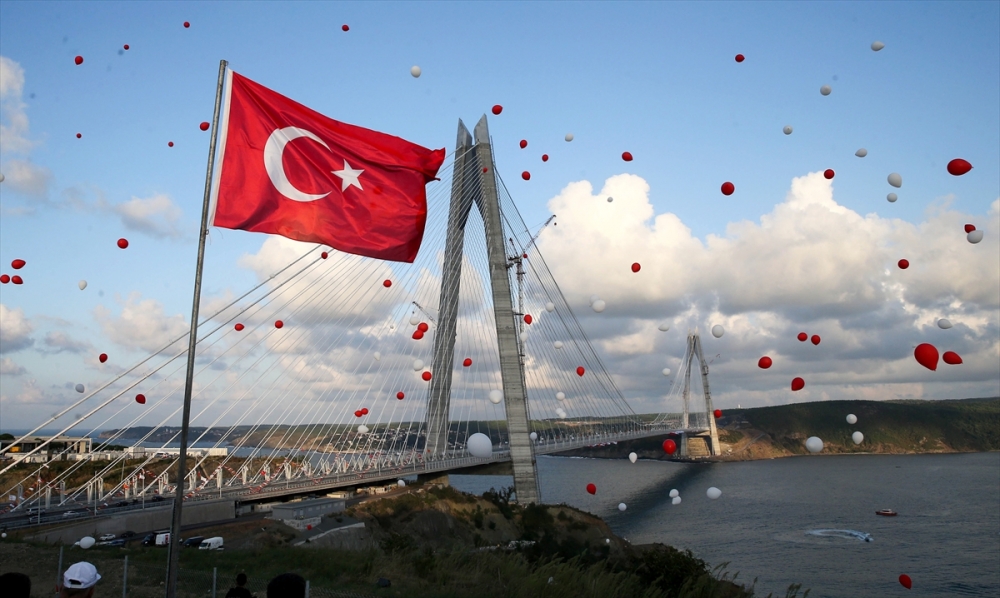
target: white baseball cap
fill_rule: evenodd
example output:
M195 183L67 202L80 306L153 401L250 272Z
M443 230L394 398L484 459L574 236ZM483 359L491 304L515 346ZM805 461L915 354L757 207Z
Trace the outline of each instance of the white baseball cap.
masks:
M94 565L88 562L79 562L70 566L65 572L63 577L64 587L72 589L86 589L94 586L101 578Z

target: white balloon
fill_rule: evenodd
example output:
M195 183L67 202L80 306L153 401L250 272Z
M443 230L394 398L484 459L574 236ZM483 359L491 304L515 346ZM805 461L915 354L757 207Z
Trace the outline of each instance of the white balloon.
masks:
M77 384L75 387L76 392L80 393L84 393L85 392L85 388L83 384Z
M863 433L859 431L855 431L852 435L852 439L855 444L858 445L862 443L864 439L864 437Z
M375 352L373 355L374 359L377 361L381 360L381 356L380 352Z
M555 304L551 302L547 302L545 308L547 312L553 312L555 309Z
M415 314L411 316L409 320L409 324L415 326L419 324L420 320Z
M554 343L554 347L555 349L559 349L563 348L563 344L562 341L555 341Z
M891 203L893 203L897 201L898 197L896 193L889 193L887 196L887 200Z
M368 427L362 424L363 425L358 425L357 430L358 434L364 434L368 433L369 429Z
M672 371L668 368L664 368L662 371L663 376L669 376L671 372Z
M607 199L608 204L609 203L612 203L614 201L613 197L609 196Z
M868 152L865 148L861 148L856 151L855 155L858 157L863 158L867 156Z
M1 173L0 174L0 183L1 183L5 180L5 176ZM6 535L4 532L4 537L6 537Z
M968 233L967 238L968 242L972 244L978 244L983 238L983 230L975 230Z
M467 443L467 449L472 456L479 458L484 458L492 456L493 447L491 439L483 433L475 433L468 438Z
M398 487L405 487L406 485L406 484L405 480L400 479L397 483Z
M0 538L4 538L4 540L7 536L7 534L6 532L2 532L1 534L0 532ZM2 175L0 175L0 182L2 182Z
M673 505L677 505L681 503L681 497L677 496L673 498L672 499L672 503Z
M566 142L570 142L573 141L574 137L575 136L571 133L567 133L565 136L565 140Z
M489 401L494 404L499 404L503 399L503 395L502 390L494 389L489 392Z
M877 52L884 48L885 44L880 41L876 41L871 44L871 49L876 52Z
M631 452L628 457L631 462L634 463L637 461L637 455L635 452Z
M900 188L902 184L902 177L897 173L892 173L888 175L887 180L890 185L897 188Z
M675 489L672 489L669 493L669 497L674 498L678 497L679 495L679 491Z
M84 536L80 541L80 547L84 549L89 549L95 545L96 541L93 537L89 536Z
M557 415L561 418L563 418L563 419L567 417L567 414L564 409L558 408L556 410Z
M81 291L85 289L87 285L88 284L86 280L81 280L78 282L78 286Z
M538 436L536 432L531 432L529 435L529 439L533 441L537 440Z
M413 363L413 370L416 371L423 369L424 365L425 365L423 361L419 359L416 359Z
M716 338L721 338L724 334L724 330L723 326L719 325L714 325L711 330L712 335Z
M828 85L823 85L820 90L820 93L824 96L828 96L832 92L832 88Z
M603 312L606 308L606 304L604 300L599 299L592 304L592 308L595 312L599 313Z
M665 322L663 322L658 326L658 330L659 330L663 332L669 331L670 327L669 323Z
M818 453L822 451L824 446L823 441L819 438L814 436L808 438L805 444L808 451L812 453Z
M783 133L786 135L790 135L793 131L793 127L788 125L786 125L783 129Z
M422 72L420 67L416 65L415 65L411 67L410 71L411 75L415 78L419 78Z
M942 329L951 329L953 325L948 319L942 318L937 321L938 327Z
M595 302L599 300L600 298L599 296L595 294L590 296L589 302L591 305Z
M519 336L521 341L524 342L528 340L528 333L526 332L521 332Z
M721 490L715 487L711 487L707 489L706 494L708 498L714 500L719 498L722 494Z
M618 508L618 509L620 512L624 512L625 511L627 507L625 503L619 503Z
M564 392L560 391L556 393L556 397L558 401L559 399L560 401L565 400L566 396Z
M849 414L846 416L846 420L848 424L852 425L856 424L858 420L855 414Z

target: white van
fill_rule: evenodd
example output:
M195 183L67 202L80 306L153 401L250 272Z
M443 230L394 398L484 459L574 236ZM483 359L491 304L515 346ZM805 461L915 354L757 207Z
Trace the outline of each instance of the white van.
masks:
M155 546L168 546L170 541L170 533L160 533L156 535L155 542Z
M224 548L223 544L224 542L222 537L214 537L203 540L199 546L199 550L220 550Z

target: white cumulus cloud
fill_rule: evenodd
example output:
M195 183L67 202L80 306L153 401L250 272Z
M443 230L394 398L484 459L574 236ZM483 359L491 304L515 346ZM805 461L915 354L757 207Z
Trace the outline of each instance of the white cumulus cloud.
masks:
M12 309L0 303L0 353L12 353L30 347L35 341L30 335L33 330L33 326L20 308Z
M124 347L152 352L159 350L172 341L189 331L189 324L182 314L167 316L161 303L154 299L142 299L140 293L132 293L121 306L121 313L115 317L108 309L102 306L95 308L94 315L106 336L112 341Z

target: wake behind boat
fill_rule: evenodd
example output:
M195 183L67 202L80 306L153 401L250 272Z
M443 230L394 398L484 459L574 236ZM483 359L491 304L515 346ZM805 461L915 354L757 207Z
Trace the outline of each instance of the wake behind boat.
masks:
M819 529L808 531L806 534L824 537L839 537L849 539L855 539L867 542L873 542L873 537L867 533L854 530L836 529Z
M883 509L875 512L876 515L887 516L897 516L897 512L894 511L890 509Z

